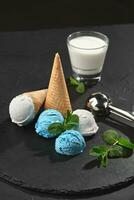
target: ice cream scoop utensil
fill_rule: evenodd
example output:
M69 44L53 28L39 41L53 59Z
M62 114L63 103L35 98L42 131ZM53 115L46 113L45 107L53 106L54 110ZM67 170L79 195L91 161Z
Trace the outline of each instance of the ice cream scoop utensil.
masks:
M115 114L116 115L120 116L120 117L130 121L134 121L134 116L128 112L119 108L115 107L116 106L111 105L112 103L111 99L106 95L99 92L100 93L95 93L91 95L88 99L86 103L86 108L90 110L97 115L107 115L111 113Z

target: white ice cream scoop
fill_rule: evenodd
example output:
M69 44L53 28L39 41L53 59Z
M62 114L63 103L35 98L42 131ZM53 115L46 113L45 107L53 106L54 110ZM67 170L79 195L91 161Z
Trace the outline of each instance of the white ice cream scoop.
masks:
M79 125L78 129L84 137L85 136L90 136L96 133L97 132L99 127L97 125L94 118L93 114L91 112L84 109L78 109L76 110L72 113L78 115L79 119Z
M9 107L9 111L10 117L13 123L15 123L19 126L24 126L31 122L35 117L40 108L44 101L46 97L47 90L45 88L44 90L40 90L31 92L24 93L13 98L10 103Z

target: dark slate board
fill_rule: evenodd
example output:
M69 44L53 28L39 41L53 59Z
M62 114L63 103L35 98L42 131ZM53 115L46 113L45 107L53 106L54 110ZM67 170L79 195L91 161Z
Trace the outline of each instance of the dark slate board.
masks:
M93 193L100 192L100 190L108 190L114 188L122 187L131 182L134 178L134 155L124 159L111 159L107 168L98 168L98 162L92 157L88 157L88 152L92 145L102 143L101 137L101 133L105 130L109 128L114 128L114 127L122 133L127 133L129 136L133 135L133 129L126 126L107 119L103 122L98 123L100 128L98 132L95 136L91 138L87 138L87 146L84 152L80 155L73 157L68 157L59 155L55 152L54 147L55 139L48 140L41 137L36 134L34 130L34 124L27 127L18 127L10 122L10 119L5 119L0 126L1 130L0 141L0 177L10 183L10 182L30 190L34 190L40 192L52 193L59 194L67 194L71 195L78 194ZM74 107L83 107L83 101L86 97L86 94L82 97L78 97L77 101L74 105ZM98 90L94 88L93 90Z
M57 49L60 49L66 75L66 77L70 75L71 71L69 67L69 61L67 51L65 47L65 40L68 34L75 29L66 30L22 33L9 33L11 34L0 33L1 53L0 66L0 108L1 112L0 117L0 176L1 180L11 183L30 190L38 191L44 193L63 194L72 195L81 194L83 195L87 193L94 194L111 191L124 187L134 182L134 155L124 159L110 159L108 168L98 168L97 163L93 158L88 156L88 151L92 145L101 143L101 133L108 128L114 128L128 136L134 141L134 129L121 123L107 119L98 123L100 128L97 134L91 139L87 139L87 146L85 150L81 155L74 157L66 157L58 155L54 150L54 140L47 140L35 134L33 125L26 127L18 127L10 122L8 111L8 106L12 97L25 91L36 90L47 86L52 64L52 58ZM108 35L111 41L103 72L101 83L96 86L89 89L86 94L78 96L72 91L70 91L73 108L83 108L87 96L93 92L101 91L110 95L113 101L113 104L128 111L132 111L134 95L133 89L134 81L133 76L134 72L133 47L133 43L127 39L133 38L134 31L132 27L127 31L119 27L112 27L96 28L97 31L100 31Z

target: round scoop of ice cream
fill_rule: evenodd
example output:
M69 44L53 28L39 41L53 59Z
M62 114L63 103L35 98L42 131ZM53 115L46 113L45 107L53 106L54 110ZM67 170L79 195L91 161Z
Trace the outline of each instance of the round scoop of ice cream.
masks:
M33 120L36 114L35 111L33 102L31 98L25 95L20 95L15 97L14 97L10 103L9 107L9 111L10 117L13 123L15 123L20 126L22 126L26 125Z
M59 111L53 109L49 109L44 111L39 115L39 117L36 124L35 125L35 129L38 135L39 133L39 135L44 137L47 138L51 138L56 136L54 135L50 133L49 133L48 129L49 125L53 124L51 123L57 123L55 122L62 123L63 123L64 119L62 115Z
M57 139L56 137L55 145L55 149L57 153L65 155L75 155L79 154L83 152L85 147L86 147L86 144L84 139L80 132L79 132L75 130L67 130L61 134Z
M94 118L93 114L91 112L84 109L78 109L76 110L72 113L78 115L79 119L79 124L78 131L80 131L80 133L84 136L90 136L96 133L97 132L99 127L97 125Z

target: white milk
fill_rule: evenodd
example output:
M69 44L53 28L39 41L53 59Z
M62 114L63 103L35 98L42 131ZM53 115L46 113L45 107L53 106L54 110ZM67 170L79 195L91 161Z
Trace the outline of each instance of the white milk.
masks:
M103 65L107 49L108 45L105 41L99 38L92 36L80 36L75 38L74 38L69 41L68 47L70 58L71 64L74 72L81 75L93 75L98 74L101 72Z

